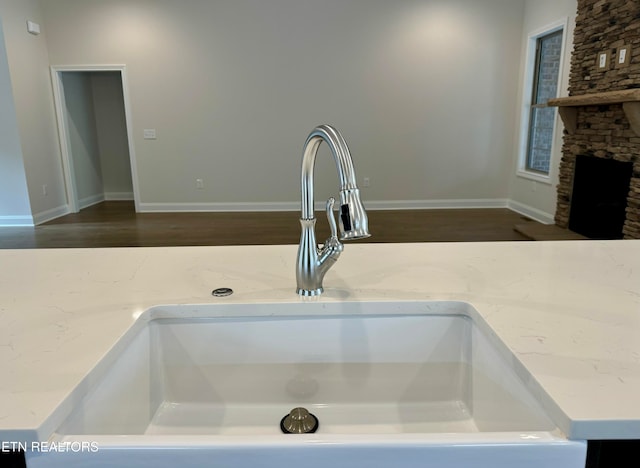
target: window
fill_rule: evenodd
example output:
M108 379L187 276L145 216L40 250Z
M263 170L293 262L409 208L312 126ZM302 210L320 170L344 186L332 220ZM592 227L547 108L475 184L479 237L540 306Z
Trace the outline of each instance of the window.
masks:
M563 46L563 30L557 28L551 32L547 32L532 38L535 42L535 49L534 60L530 60L529 75L531 82L531 98L526 126L526 146L524 150L523 165L521 162L521 170L530 175L548 177L550 170L556 113L555 108L546 107L547 100L557 96Z

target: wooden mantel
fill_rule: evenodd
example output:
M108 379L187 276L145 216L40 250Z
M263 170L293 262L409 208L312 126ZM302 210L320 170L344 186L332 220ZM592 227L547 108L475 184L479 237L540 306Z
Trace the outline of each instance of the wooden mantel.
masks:
M640 89L627 89L629 90L612 91L549 99L547 106L559 108L559 113L564 123L566 130L571 134L575 133L577 126L577 107L616 104L621 104L633 131L638 136L640 136Z

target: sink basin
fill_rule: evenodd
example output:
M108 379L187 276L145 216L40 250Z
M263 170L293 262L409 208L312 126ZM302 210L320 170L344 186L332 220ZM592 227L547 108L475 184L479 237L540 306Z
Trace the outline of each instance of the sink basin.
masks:
M103 461L120 466L199 465L230 466L281 466L302 455L306 466L326 466L338 459L346 466L420 466L459 467L509 466L584 467L586 444L565 440L523 379L526 372L469 304L454 302L305 302L282 304L245 304L156 307L145 312L56 412L51 443L94 443L101 449L92 452L28 454L29 466L67 466L73 460ZM317 417L320 426L315 434L282 434L279 421L295 407L304 407Z

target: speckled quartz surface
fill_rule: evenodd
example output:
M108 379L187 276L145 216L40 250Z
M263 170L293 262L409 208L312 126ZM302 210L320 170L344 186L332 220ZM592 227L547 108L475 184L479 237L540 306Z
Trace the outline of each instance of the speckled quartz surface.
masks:
M570 241L556 242L381 244L350 243L324 280L326 291L317 301L457 300L469 302L522 363L535 386L543 390L543 402L561 430L571 439L640 438L640 241ZM34 440L43 422L143 311L154 305L273 302L303 302L295 293L295 245L283 246L28 250L0 250L0 440ZM211 297L212 288L231 287L236 293L226 298Z

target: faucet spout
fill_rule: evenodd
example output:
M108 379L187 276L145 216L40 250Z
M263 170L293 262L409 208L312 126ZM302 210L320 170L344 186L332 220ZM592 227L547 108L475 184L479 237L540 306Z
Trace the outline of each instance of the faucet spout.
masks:
M323 291L322 283L325 273L337 260L343 249L340 240L349 240L369 237L368 220L356 183L356 178L351 155L345 140L336 129L328 125L320 125L310 133L304 145L301 176L301 192L302 196L301 219L302 232L298 253L296 272L298 294L305 296L320 295ZM324 141L329 146L335 161L340 182L340 208L339 219L340 237L339 241L336 225L333 215L333 197L327 202L327 214L331 230L331 236L319 250L315 236L314 193L313 188L315 160L319 146Z

